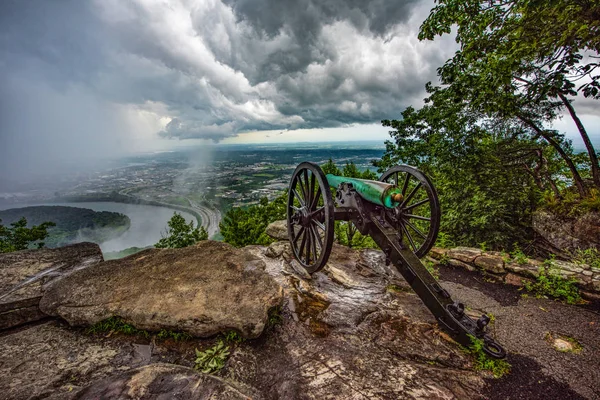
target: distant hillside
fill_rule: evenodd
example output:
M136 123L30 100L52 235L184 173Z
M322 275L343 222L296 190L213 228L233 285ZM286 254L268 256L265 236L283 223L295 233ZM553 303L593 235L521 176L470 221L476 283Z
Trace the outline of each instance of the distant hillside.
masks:
M120 213L103 211L99 212L83 208L60 206L34 206L30 207L17 208L0 211L0 219L3 225L9 225L23 217L27 218L28 226L37 225L47 221L54 222L56 226L48 230L49 236L45 241L46 247L60 247L71 243L85 241L100 243L116 237L128 230L130 225L129 217Z

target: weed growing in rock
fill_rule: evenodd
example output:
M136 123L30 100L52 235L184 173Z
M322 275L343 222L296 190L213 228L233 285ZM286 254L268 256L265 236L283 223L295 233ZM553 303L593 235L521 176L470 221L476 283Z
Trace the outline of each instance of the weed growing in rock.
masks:
M232 343L237 343L237 344L241 343L245 341L245 338L242 337L240 333L234 330L231 330L223 334L225 341Z
M391 292L398 293L407 292L411 292L411 290L407 288L402 287L394 284L390 284L386 286L386 291Z
M156 337L160 339L172 339L176 341L185 341L190 339L193 337L189 334L184 332L178 332L169 330L161 329L163 330L159 331Z
M281 314L282 310L281 306L276 306L271 308L268 312L268 316L267 327L272 327L280 324L283 322L283 318Z
M140 335L146 338L148 338L150 335L148 331L138 329L131 325L127 323L121 318L117 316L114 316L99 322L87 328L85 332L89 334L106 333L122 333L128 335Z
M229 346L225 346L224 342L220 340L216 345L203 351L195 350L196 356L195 365L195 369L208 374L215 373L223 368L227 359L230 355Z
M439 262L439 264L444 266L448 266L450 262L450 258L447 254L443 254L440 259Z
M553 259L544 261L543 268L540 268L538 277L535 282L525 282L525 288L529 291L533 293L538 297L547 296L565 301L569 304L578 304L582 302L579 290L574 279L566 279L561 276L556 268L553 264Z
M435 266L435 265L432 261L426 260L424 264L426 268L429 272L435 279L439 279L439 271ZM441 258L446 257L448 257L445 255Z
M593 268L600 269L600 251L594 248L590 248L584 250L578 249L571 255L575 263L582 264L586 264Z
M473 336L470 336L472 344L467 348L461 346L463 351L474 357L474 369L477 371L488 371L492 373L495 378L499 378L509 373L512 366L507 361L490 357L483 351L484 343Z

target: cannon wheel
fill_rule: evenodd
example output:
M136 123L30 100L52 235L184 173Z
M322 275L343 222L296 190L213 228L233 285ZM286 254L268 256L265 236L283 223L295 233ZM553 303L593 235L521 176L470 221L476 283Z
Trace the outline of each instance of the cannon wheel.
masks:
M386 211L388 218L407 241L412 251L420 258L426 255L435 243L439 230L441 213L437 193L433 185L424 173L413 167L406 165L398 165L388 170L380 177L380 181L393 184L401 188L404 199L399 206Z
M289 187L287 213L288 236L294 256L307 272L311 274L320 270L326 264L332 248L334 237L334 209L331 192L326 177L318 165L308 162L303 162L297 166L292 176Z

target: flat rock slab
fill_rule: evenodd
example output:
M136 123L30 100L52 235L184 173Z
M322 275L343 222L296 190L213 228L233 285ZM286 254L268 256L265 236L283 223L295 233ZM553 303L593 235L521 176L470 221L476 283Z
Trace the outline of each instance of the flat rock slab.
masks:
M0 254L0 329L10 328L21 324L38 320L46 316L37 308L45 286L50 282L61 278L72 271L99 263L103 260L102 253L98 245L91 243L79 243L73 245L52 249L29 250Z
M194 336L205 337L233 329L247 338L256 338L261 334L267 322L269 309L282 303L283 289L264 271L265 263L244 249L237 249L225 243L213 241L203 241L197 245L181 249L150 249L122 259L104 262L92 268L79 270L51 285L45 292L40 302L40 308L45 314L62 317L72 325L92 325L109 317L118 316L138 328L153 331L164 329L187 332Z
M199 373L192 369L177 365L158 363L132 370L106 378L75 394L73 398L82 399L110 399L114 398L123 399L166 399L175 398L183 400L201 399L246 400L252 399L257 400L261 398L254 390L240 384L233 384L214 376Z

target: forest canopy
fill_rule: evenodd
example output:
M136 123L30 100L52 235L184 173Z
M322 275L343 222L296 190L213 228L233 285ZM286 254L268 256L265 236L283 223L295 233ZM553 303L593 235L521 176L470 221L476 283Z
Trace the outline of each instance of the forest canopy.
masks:
M0 211L0 219L6 224L10 224L25 218L28 227L50 222L55 226L48 226L48 237L44 239L45 246L51 248L63 246L72 243L85 240L100 243L120 235L129 229L130 219L124 214L104 211L100 212L83 208L60 206L34 206L30 207L18 208Z

